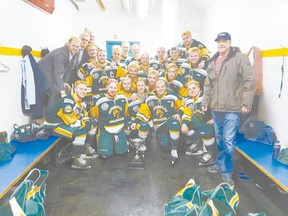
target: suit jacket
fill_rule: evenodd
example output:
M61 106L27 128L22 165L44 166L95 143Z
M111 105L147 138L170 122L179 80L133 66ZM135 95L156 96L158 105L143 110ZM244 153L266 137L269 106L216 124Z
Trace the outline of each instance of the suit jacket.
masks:
M66 45L64 46L53 50L45 56L39 61L39 65L41 69L45 75L46 80L47 88L52 90L52 92L57 91L58 94L60 90L61 91L64 90L64 83L69 83L73 67L73 65L75 54L73 57L69 62L69 51L67 46Z

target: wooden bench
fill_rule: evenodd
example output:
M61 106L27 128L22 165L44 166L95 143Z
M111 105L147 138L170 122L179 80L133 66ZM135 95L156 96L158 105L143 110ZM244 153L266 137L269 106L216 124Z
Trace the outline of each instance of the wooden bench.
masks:
M16 152L12 159L6 162L0 163L0 199L20 180L51 150L55 145L59 142L60 138L54 136L50 136L47 140L35 140L30 142L24 143L20 143L16 141L11 142L16 148Z
M238 143L236 147L236 150L243 156L247 159L267 176L283 190L288 193L288 166L281 163L274 158L272 157L273 151L273 146L264 144L263 143L246 140L243 136L239 136L238 139Z

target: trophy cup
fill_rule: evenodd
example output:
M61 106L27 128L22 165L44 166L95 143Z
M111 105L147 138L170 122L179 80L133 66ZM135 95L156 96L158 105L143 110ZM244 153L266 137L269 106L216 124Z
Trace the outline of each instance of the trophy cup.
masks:
M129 169L144 169L144 164L142 159L139 155L138 153L139 149L143 144L144 146L144 142L145 140L138 138L133 138L135 139L130 139L129 142L131 146L135 149L135 155L131 160L129 164Z

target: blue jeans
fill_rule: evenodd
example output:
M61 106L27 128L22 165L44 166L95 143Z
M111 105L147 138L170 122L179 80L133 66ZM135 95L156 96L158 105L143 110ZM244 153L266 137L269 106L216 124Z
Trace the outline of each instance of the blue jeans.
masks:
M220 112L212 111L212 115L214 123L215 132L215 136L218 149L218 153L216 162L219 167L220 167L221 171L221 173L227 173L232 175L234 170L234 155L236 140L236 135L239 127L240 121L240 113L238 112Z

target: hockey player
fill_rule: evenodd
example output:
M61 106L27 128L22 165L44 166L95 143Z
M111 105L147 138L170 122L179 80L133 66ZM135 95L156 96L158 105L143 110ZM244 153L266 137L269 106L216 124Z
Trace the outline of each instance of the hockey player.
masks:
M152 65L153 69L155 69L159 71L159 72L165 70L165 68L167 64L167 57L165 47L161 46L159 47L158 47L156 51L156 55L153 59L157 60L158 66L158 68L154 68L152 62L150 62L150 68Z
M206 70L209 64L208 59L204 58L201 58L201 52L199 48L197 47L191 47L187 52L187 60L192 70L193 69L201 69ZM204 66L202 63L204 60Z
M89 43L86 48L88 55L88 62L83 64L79 70L78 70L77 74L80 80L85 80L87 84L87 92L86 97L87 101L90 101L92 96L91 88L92 86L92 76L90 76L90 72L94 69L97 68L97 48L95 44L93 43Z
M169 63L166 67L166 71L164 75L164 78L167 83L168 83L168 87L169 91L178 93L179 98L180 96L185 96L186 89L185 84L185 80L182 75L181 75L177 72L178 70L177 65L174 63Z
M138 78L138 73L140 69L139 63L135 61L132 61L128 66L128 73L127 73L130 78L131 78L132 84L132 90L135 91L136 91L136 82ZM120 89L121 91L121 86Z
M140 64L140 69L138 73L138 76L141 77L147 78L147 74L149 70L150 66L149 64L150 60L149 54L146 52L145 52L141 55Z
M118 45L114 45L112 48L112 56L110 60L110 62L113 62L117 65L115 66L119 66L125 70L127 70L127 67L125 63L120 61L121 57L122 50L120 46Z
M159 77L159 72L156 70L149 70L148 72L148 76L146 81L147 83L147 90L148 94L154 94L154 91L156 87L156 83Z
M134 43L131 47L131 49L133 56L126 59L125 63L127 66L133 61L135 61L139 63L140 62L141 54L141 49L140 45L135 43L135 45Z
M66 137L72 139L72 163L71 168L78 169L86 169L91 168L90 164L89 159L98 157L97 156L96 152L91 146L95 139L96 128L97 124L97 120L88 116L88 113L82 100L85 97L87 89L87 85L85 81L79 80L74 83L74 93L62 98L56 103L48 109L46 117L46 121L44 123L44 128L52 128L56 134L61 137Z
M121 46L122 53L121 54L120 58L120 62L125 64L126 58L127 60L130 56L129 57L130 43L127 41L122 41Z
M128 113L128 102L127 98L123 95L117 95L118 81L114 79L109 79L107 82L107 93L92 97L92 105L90 115L98 119L98 130L96 138L98 154L104 158L108 156L115 154L122 154L126 153L128 148L125 134L124 130L125 122L125 118Z
M109 65L109 64L106 60L106 51L101 49L97 51L97 68L92 70L90 73L90 77L92 78L92 96L102 94L107 92L107 87L106 82L107 84L108 79L119 79L125 75L128 72L119 66L117 67L114 62Z
M136 130L132 131L131 130L131 126L136 117L138 111L141 105L142 104L146 101L145 100L148 96L147 92L146 91L146 83L145 85L146 80L143 78L138 78L137 83L136 81L137 88L137 92L133 94L134 95L130 98L128 108L128 114L129 118L127 120L125 131L128 141L131 137L131 139L139 137ZM144 151L146 150L147 143L149 143L149 141L146 142L146 146L144 145L140 146L143 147L139 150ZM148 124L147 124L146 128L150 129Z
M124 95L127 99L131 99L130 98L134 91L132 88L132 81L130 77L125 76L125 77L122 78L120 84L120 89L122 90L119 90L119 94Z
M185 56L181 56L181 53L178 47L177 46L173 46L170 50L170 58L168 58L168 63L175 63L177 66L177 68L180 68L183 63L187 63L186 54Z
M183 112L179 109L181 106L182 101L174 94L172 92L168 92L167 89L166 83L163 79L159 79L156 83L156 93L150 96L146 99L144 104L142 104L137 114L134 122L131 126L131 129L134 130L139 128L139 133L138 131L139 138L146 139L149 131L149 127L147 127L147 123L152 119L153 124L154 132L155 130L157 140L160 144L160 146L167 149L171 149L172 165L178 157L178 153L177 152L180 134L180 116Z
M181 132L187 136L185 138L193 142L190 146L186 152L186 155L200 155L199 160L200 158L200 165L210 165L215 163L215 154L216 148L214 134L214 130L212 117L210 111L203 112L201 108L202 104L202 95L199 82L193 80L187 83L188 92L189 96L184 99L184 106L188 108L193 112L193 116L185 114L182 117L182 121Z
M209 54L209 51L203 43L192 38L192 35L190 31L186 31L182 32L182 42L177 46L180 48L184 48L186 53L187 53L190 48L194 47L198 47L200 51L202 61L201 62L199 68L203 68L206 60L207 61L210 58L208 54Z

